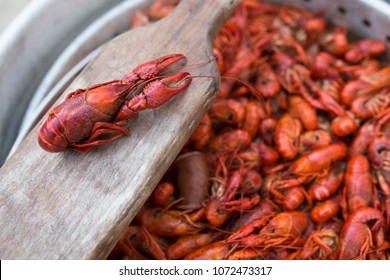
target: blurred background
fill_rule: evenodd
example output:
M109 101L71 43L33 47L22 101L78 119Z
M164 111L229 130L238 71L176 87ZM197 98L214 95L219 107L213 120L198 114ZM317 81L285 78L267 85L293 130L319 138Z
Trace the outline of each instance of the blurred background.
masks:
M4 29L12 20L29 2L34 1L32 0L0 0L0 31L1 33Z

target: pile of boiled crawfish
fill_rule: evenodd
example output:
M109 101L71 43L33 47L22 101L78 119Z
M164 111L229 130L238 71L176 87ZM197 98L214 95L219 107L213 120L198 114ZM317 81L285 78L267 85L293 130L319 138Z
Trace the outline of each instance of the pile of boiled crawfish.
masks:
M223 78L218 96L178 157L116 245L109 258L140 259L390 259L390 66L383 66L379 60L387 50L384 42L375 39L349 40L345 27L328 25L321 12L310 12L298 6L278 6L251 0L243 0L217 37L214 46L215 56ZM165 16L174 8L178 1L155 1L148 12L137 12L133 19L134 26L141 25Z

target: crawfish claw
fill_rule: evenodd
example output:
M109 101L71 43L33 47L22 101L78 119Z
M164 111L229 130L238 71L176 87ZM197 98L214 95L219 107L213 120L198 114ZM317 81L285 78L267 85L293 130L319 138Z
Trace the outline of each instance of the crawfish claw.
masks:
M120 125L132 118L140 111L148 109L153 109L158 107L162 105L171 99L171 98L180 93L189 85L192 79L190 74L188 72L184 72L175 75L155 80L146 85L141 93L125 103L121 108L117 114L114 120L116 124Z
M186 58L184 55L180 54L169 54L171 55L166 55L157 59L154 61L158 70L160 71L164 69L174 63L181 60Z
M151 82L144 88L142 93L136 96L128 102L126 106L134 113L147 109L147 108L152 109L156 108L162 105L168 101L173 97L183 91L190 83L192 79L190 74L188 72L185 72L174 75L175 76L170 76ZM118 120L122 117L118 112ZM128 113L124 112L124 114L128 116Z
M166 68L176 62L180 60L185 59L185 56L181 54L169 54L171 55L166 55L154 60L142 64L137 67L130 73L123 78L122 83L134 83L140 80L146 80L155 77L159 75L160 71Z
M148 84L145 88L143 92L147 101L147 108L153 109L159 107L165 103L173 97L181 92L188 86L192 79L190 73L186 72L182 72L173 76L169 76L159 80L154 81Z

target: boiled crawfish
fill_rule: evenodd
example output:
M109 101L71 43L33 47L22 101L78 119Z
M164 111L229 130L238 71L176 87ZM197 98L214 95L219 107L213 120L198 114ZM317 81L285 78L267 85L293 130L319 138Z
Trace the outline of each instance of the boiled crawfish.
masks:
M191 77L189 73L185 72L163 78L158 77L162 70L174 63L186 57L180 54L170 54L140 65L121 80L115 80L92 86L86 89L79 89L70 93L64 101L50 112L48 118L42 126L39 133L38 142L43 149L49 152L61 152L68 148L83 152L87 152L95 146L111 142L120 137L128 134L128 129L123 127L141 111L148 108L153 109L159 107L184 90L191 83ZM130 100L127 100L130 95L142 85L146 84L141 93Z

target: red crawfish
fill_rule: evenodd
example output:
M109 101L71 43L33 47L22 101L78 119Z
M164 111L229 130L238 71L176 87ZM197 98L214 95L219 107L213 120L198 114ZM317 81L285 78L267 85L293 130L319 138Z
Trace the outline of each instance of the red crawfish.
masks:
M266 197L262 199L258 205L250 211L245 212L238 217L233 224L231 229L235 232L228 237L227 240L229 242L238 239L242 238L251 233L258 227L262 227L266 225L278 212L279 208L273 201Z
M139 112L148 108L153 109L162 105L185 89L191 83L191 77L189 73L185 72L163 78L158 78L159 73L164 69L174 63L186 57L180 54L170 54L140 65L121 80L115 80L92 86L86 89L78 89L67 96L66 100L52 110L40 130L38 140L41 147L48 152L61 152L68 148L87 153L93 147L110 142L128 133L128 129L123 127ZM140 94L128 101L128 97L142 85L146 85Z
M336 164L333 168L329 170L326 176L317 177L314 183L310 186L309 190L309 194L311 198L315 201L322 201L329 198L338 192L340 188L344 181L345 168L345 164Z
M292 210L296 209L306 200L309 206L307 207L311 207L312 201L310 197L303 186L298 185L290 188L286 188L283 193L281 197L281 199L284 209L288 210Z
M275 131L278 121L277 119L273 118L266 118L260 122L259 129L259 133L260 139L266 143L267 145L272 146L274 145L274 137Z
M331 222L327 223L323 226L317 230L311 232L297 258L302 260L309 259L334 259L336 252L339 240L339 236L341 229L342 224L337 222Z
M324 223L328 221L337 214L340 208L340 200L338 196L335 196L331 198L322 202L318 203L312 208L311 213L311 220L315 223L319 224L320 223Z
M265 108L258 101L250 100L245 99L247 98L242 97L241 99L240 97L240 101L245 107L245 116L243 121L240 126L240 128L248 132L253 139L257 134L259 127L259 125L262 119L266 118Z
M239 153L236 158L237 163L235 164L240 164L244 167L249 169L253 168L266 166L271 165L278 162L279 158L278 152L273 148L265 144L262 140L259 139L251 144L249 148Z
M236 129L221 134L214 137L212 141L211 141L209 145L210 149L216 151L218 150L226 152L230 152L238 150L243 149L249 146L251 142L251 138L250 134L246 131L240 129Z
M173 184L169 182L163 182L158 184L151 194L151 201L152 199L154 205L161 208L168 207L174 200L174 196L175 188Z
M162 239L157 236L153 235L143 226L134 226L130 225L122 235L116 246L120 248L125 254L129 259L146 259L150 258L155 259L168 259L163 249L165 245Z
M310 130L312 131L307 131L303 133L299 136L299 153L303 154L304 153L312 150L318 148L326 146L330 144L332 140L332 137L330 133L324 130Z
M207 112L202 118L200 123L191 136L189 140L189 144L198 150L203 148L208 145L212 136L212 121L209 114Z
M251 194L255 193L259 191L262 185L262 177L258 172L254 170L249 170L244 169L240 170L236 170L232 172L227 183L225 191L223 195L223 201L231 201L239 191L243 194Z
M257 90L262 93L263 96L269 98L267 97L272 97L276 95L280 91L281 87L276 74L275 73L272 68L267 62L263 61L258 67L257 72L258 73L255 84Z
M283 180L281 178L277 173L273 173L266 176L263 189L272 194L274 202L278 204L282 204L285 210L293 210L297 208L306 200L310 208L311 207L312 201L310 197L303 186L299 185L306 181L306 177L295 178L291 178Z
M350 145L349 150L349 155L352 156L358 154L365 154L367 151L368 147L373 140L375 136L374 134L374 130L376 121L375 119L369 119L361 126L353 140Z
M381 171L377 170L376 173L377 180L381 191L383 192L383 196L381 206L383 214L384 212L385 218L385 224L387 233L390 233L390 186L388 182L389 180L385 177L387 177L388 171Z
M307 130L313 130L317 128L318 123L316 111L307 101L298 95L291 95L289 98L290 110L292 114L293 117L297 117L302 123L303 127Z
M291 166L291 172L298 175L318 172L327 168L333 163L344 158L347 153L347 146L343 143L335 143L327 146L318 148L311 151L305 154L295 161Z
M351 111L355 116L361 120L365 120L374 117L376 117L382 114L389 108L390 102L390 93L385 89L375 95L367 94L358 97L352 102L351 107Z
M382 133L383 133L386 135L390 135L390 121L389 123L390 117L390 107L389 107L385 109L384 109L381 113L376 116L375 116L378 120L378 121L375 125L375 132Z
M348 49L348 40L346 35L346 31L345 29L339 26L337 26L330 31L325 31L324 33L320 35L319 40L319 44L327 51L332 54L339 56L339 55L343 55Z
M214 121L223 122L231 124L238 124L242 122L245 116L245 107L239 102L233 99L221 99L215 101L211 106L209 112L210 116Z
M140 210L136 215L135 220L141 225L145 226L151 233L164 237L181 236L189 234L195 234L202 230L202 225L195 222L193 217L185 213L174 210L165 210L157 207L149 208L144 206Z
M238 250L233 252L228 256L228 260L240 260L257 259L261 257L262 257L266 259L268 258L266 256L270 254L270 251L266 250L261 250L254 248L244 248L246 249Z
M223 241L217 241L212 243L193 251L187 255L184 259L185 260L220 260L227 259L227 258L232 250L234 250L235 246L231 244L227 244L226 242L222 240Z
M345 53L344 58L347 62L353 63L357 63L361 61L363 59L367 57L374 57L379 56L385 53L387 49L387 46L383 41L374 39L362 39L355 44L351 46L351 48Z
M279 70L277 71L281 78L281 83L284 88L291 93L299 93L309 104L315 108L331 112L339 116L342 116L346 113L339 103L327 92L318 86L310 77L310 70L300 64L294 63L294 60L286 54L280 53L275 53L273 58Z
M298 153L299 145L299 137L302 130L302 126L299 120L292 117L288 114L284 114L279 120L276 126L275 135L274 142L275 140L277 150L281 156L287 159L291 159L295 157Z
M352 79L357 79L364 76L377 71L381 68L381 63L379 60L372 58L365 58L360 64L348 65L341 65L337 68L341 71L340 72L346 75ZM340 97L341 99L341 94Z
M167 253L169 259L179 259L202 247L206 246L214 241L218 237L218 233L200 233L196 234L186 235L181 237L174 243L168 248Z
M350 106L354 100L359 97L367 93L374 93L379 90L383 88L389 84L390 74L390 67L383 67L385 68L371 70L358 76L358 78L348 80L345 84L343 88L340 92L340 100L342 104Z
M347 114L343 115L345 116L338 116L334 118L332 122L331 127L333 134L340 137L344 137L348 135L349 135L357 130L358 126L357 122L354 118Z
M258 234L251 234L247 236L240 241L240 245L244 246L255 247L264 247L264 249L273 248L280 246L282 247L287 245L292 247L297 244L301 243L304 239L301 237L308 227L309 221L305 213L297 211L292 211L290 212L284 212L280 213L274 217L272 219L267 225L262 228Z
M390 157L389 153L390 149L390 140L388 137L384 136L377 136L379 137L374 137L371 142L368 146L367 153L368 151L368 157L373 167L377 169L381 169L386 171L390 171Z
M340 236L340 239L338 249L338 259L365 259L370 249L374 247L379 247L383 245L383 227L384 219L382 213L376 209L368 207L361 207L350 215L343 226Z
M319 53L315 55L313 63L312 72L311 76L316 80L321 80L321 84L322 83L326 80L338 81L342 80L341 74L337 68L338 64L341 64L340 60L339 60L334 56L326 52L319 52ZM335 96L336 100L339 97Z
M350 213L355 212L358 208L370 206L374 203L375 196L374 191L370 169L370 164L367 158L359 154L352 156L348 163L345 175L344 189L342 195L343 202L342 200L344 211L348 209Z
M256 170L237 170L233 172L225 184L225 179L216 179L216 183L211 188L212 196L208 201L206 205L206 217L209 223L216 227L220 226L230 217L232 213L251 209L261 201L258 192L262 185L262 177ZM250 196L241 196L238 198L235 197L239 190L241 194L248 195Z

